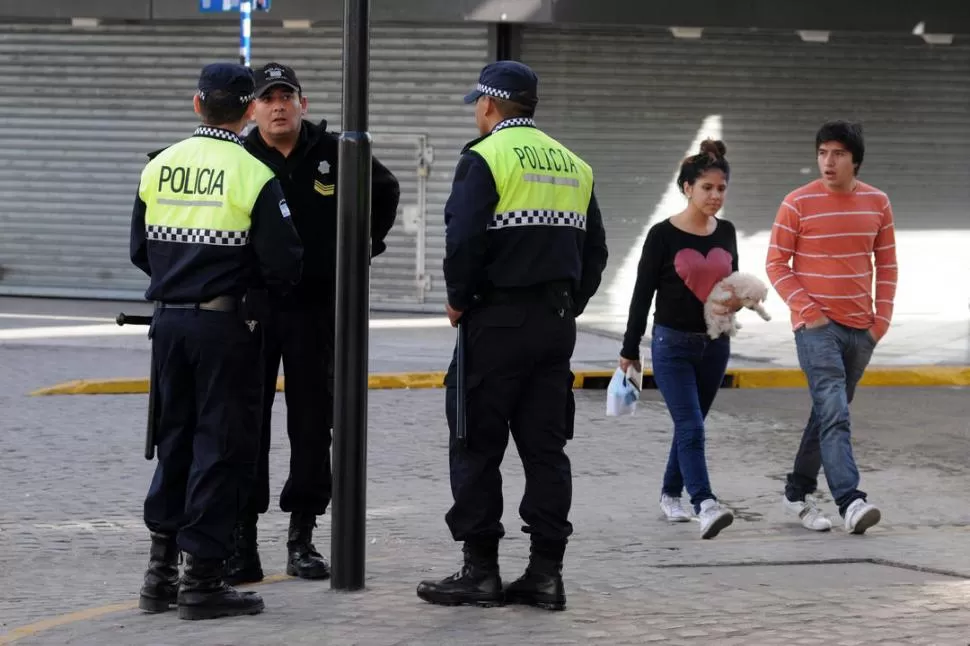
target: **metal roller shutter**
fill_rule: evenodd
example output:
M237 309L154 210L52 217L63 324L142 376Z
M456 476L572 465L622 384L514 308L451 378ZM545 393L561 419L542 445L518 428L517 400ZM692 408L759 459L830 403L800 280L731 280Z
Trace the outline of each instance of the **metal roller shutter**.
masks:
M860 178L889 192L902 236L915 229L931 230L905 239L899 252L915 259L905 268L903 258L896 313L932 314L944 311L917 271L943 237L932 230L965 230L970 199L970 42L957 40L950 46L930 46L917 37L832 34L829 43L802 42L796 33L736 33L705 30L699 39L675 39L667 29L525 28L521 56L540 76L539 124L591 163L597 178L597 193L605 218L612 259L600 293L590 308L590 322L618 332L623 330L646 225L681 210L684 200L670 189L680 161L707 134L724 139L733 173L724 215L734 221L746 242L741 269L761 272L772 221L781 199L790 190L816 177L814 135L821 122L838 117L864 122L868 152ZM957 270L967 263L952 258L947 270ZM950 307L965 317L966 300Z
M105 25L87 30L60 25L0 25L0 253L0 293L135 298L141 298L146 281L127 259L129 212L146 153L189 135L197 122L190 103L200 66L215 60L237 60L238 26L170 24ZM485 25L455 26L373 25L371 59L371 128L375 155L395 172L402 184L401 207L385 253L372 265L372 304L439 309L445 296L440 271L444 248L443 210L460 147L476 133L471 112L460 102L487 59L487 33ZM292 65L300 76L310 103L309 119L327 118L330 130L340 130L342 33L339 24L297 30L256 25L253 34L253 66L275 59ZM437 158L427 168L430 147Z

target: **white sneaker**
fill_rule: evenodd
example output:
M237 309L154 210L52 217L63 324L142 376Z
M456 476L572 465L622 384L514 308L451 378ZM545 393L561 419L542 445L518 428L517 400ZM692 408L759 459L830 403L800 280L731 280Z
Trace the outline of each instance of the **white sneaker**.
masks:
M690 522L691 516L683 507L680 498L676 498L663 493L660 502L660 506L667 520L673 522Z
M788 512L800 518L802 526L813 531L829 531L832 527L832 523L817 506L816 500L807 496L805 501L791 501L784 497L784 506Z
M701 502L698 518L700 522L700 531L702 539L710 539L716 537L720 531L733 523L733 513L728 509L722 506L715 499L708 499Z
M845 518L845 527L846 531L852 534L863 534L865 531L879 522L881 518L881 513L878 508L862 499L857 499L851 503L846 511Z

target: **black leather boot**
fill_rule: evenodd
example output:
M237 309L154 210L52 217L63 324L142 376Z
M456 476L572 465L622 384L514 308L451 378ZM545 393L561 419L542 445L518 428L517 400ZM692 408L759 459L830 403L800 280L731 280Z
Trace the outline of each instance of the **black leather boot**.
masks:
M226 563L225 582L230 585L236 585L261 581L264 576L258 551L256 517L247 517L239 520L234 530L233 536L234 542L234 551Z
M538 550L533 543L529 564L524 574L505 588L505 598L507 603L533 606L547 610L560 611L565 609L566 600L562 575L562 550L555 548L548 550Z
M464 564L458 572L440 581L422 581L417 588L417 595L427 602L440 605L475 605L483 607L502 605L504 600L497 556L497 543L486 545L476 545L465 543L463 550L464 554Z
M179 619L198 620L245 615L260 614L264 608L264 603L260 596L252 592L240 592L225 583L223 577L225 562L219 559L200 559L186 553L184 573L179 587L177 599Z
M138 606L141 610L151 613L156 613L168 611L171 606L176 604L179 581L178 563L180 555L174 535L152 532L151 537L150 559L149 566L144 577L144 583L141 589Z
M290 518L287 547L288 555L286 570L288 575L306 579L327 579L330 575L330 566L327 560L317 551L312 543L312 533L316 523L316 514L293 512Z

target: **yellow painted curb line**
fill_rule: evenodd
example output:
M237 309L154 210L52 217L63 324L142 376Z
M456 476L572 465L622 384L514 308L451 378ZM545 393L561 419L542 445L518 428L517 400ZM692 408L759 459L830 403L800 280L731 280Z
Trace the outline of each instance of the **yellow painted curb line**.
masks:
M135 600L131 602L119 603L86 609L65 614L42 620L16 628L5 634L0 636L0 646L13 643L19 640L62 626L98 618L107 615L130 610L138 610L138 604ZM259 586L294 579L286 574L275 574L267 576L259 582L234 586L240 589Z
M860 382L860 387L931 387L942 386L961 387L970 386L970 366L901 366L899 367L874 367L867 370ZM728 372L729 377L733 375L735 382L731 387L748 389L759 388L807 388L807 381L800 369L742 369Z
M864 387L924 387L939 386L962 387L970 386L970 366L906 366L900 367L874 367L867 370L860 385ZM745 368L728 370L722 387L751 389L772 388L806 388L806 380L801 370L794 368ZM75 380L32 391L31 396L53 395L148 394L148 380L136 378L97 380ZM415 372L375 374L369 376L368 383L370 390L443 388L444 372ZM614 370L575 371L574 389L606 389ZM644 371L644 388L655 389L651 371ZM277 382L277 391L282 392L285 378L280 377Z
M90 380L85 379L69 381L31 391L30 396L55 395L93 395L148 394L149 382L147 378L112 378L114 379ZM368 384L370 389L409 389L442 388L445 372L418 372L414 373L394 373L369 375ZM282 393L284 386L284 377L279 377L277 383L277 391Z

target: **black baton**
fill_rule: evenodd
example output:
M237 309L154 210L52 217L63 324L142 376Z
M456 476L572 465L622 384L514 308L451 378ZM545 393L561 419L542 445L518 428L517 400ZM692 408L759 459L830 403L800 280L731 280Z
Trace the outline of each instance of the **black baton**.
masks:
M116 322L120 327L127 324L136 325L151 325L153 318L152 316L134 315L127 315L123 313L120 313L116 318Z
M456 438L463 446L466 442L467 423L466 416L466 381L465 340L465 326L459 321L457 328L457 347L456 351L457 359L457 400L456 413L457 419Z
M155 458L156 418L156 407L155 370L154 352L152 347L150 358L149 387L149 396L146 431L144 453L145 459L151 461ZM135 315L127 315L123 313L119 313L115 320L120 327L127 324L134 325L149 325L149 337L151 339L153 316Z

